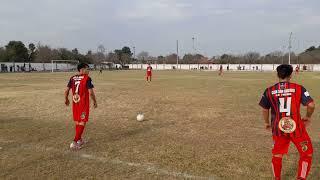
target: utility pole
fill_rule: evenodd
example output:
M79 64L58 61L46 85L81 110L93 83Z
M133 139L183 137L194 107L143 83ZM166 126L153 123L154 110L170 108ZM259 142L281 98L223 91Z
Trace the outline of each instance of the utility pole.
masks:
M195 49L195 37L192 37L192 50L193 52L192 53L193 57L192 55L194 61L195 59L196 52ZM199 67L199 64L198 65ZM199 68L198 67L198 69L199 69Z
M136 65L138 69L138 63L136 59L135 58L135 46L133 46L133 58L135 62L136 60Z
M297 62L298 67L299 66L299 62L300 48L300 41L298 39L298 49Z
M179 59L179 43L177 39L176 44L177 48L176 46L177 50L176 48L177 55L177 67L178 69Z
M292 45L291 47L292 39L292 33L291 31L289 38L289 47L288 45L289 53L289 59L288 64L291 64L291 51Z
M284 63L285 49L286 49L285 45L283 45L281 50L282 54L282 56L281 61L282 59L282 65Z
M133 57L135 60L135 46L133 46Z
M195 39L196 38L192 37L192 46L193 54L195 54Z

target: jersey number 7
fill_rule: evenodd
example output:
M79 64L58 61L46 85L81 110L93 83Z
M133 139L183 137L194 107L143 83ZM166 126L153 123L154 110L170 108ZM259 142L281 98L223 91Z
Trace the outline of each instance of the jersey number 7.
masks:
M76 91L75 89L75 94L73 96L73 101L76 103L80 102L79 90L80 82L81 81L75 81Z
M79 91L80 81L75 81L76 88L75 93L77 93L78 95Z

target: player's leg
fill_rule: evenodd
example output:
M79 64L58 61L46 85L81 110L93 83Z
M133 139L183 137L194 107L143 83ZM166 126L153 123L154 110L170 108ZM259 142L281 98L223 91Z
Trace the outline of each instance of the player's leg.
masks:
M297 138L293 138L292 140L299 152L300 156L300 158L298 168L298 172L297 179L306 179L307 175L308 176L312 163L313 148L311 140L307 132L305 130L303 134L301 137Z
M276 180L280 180L281 178L282 163L282 159L284 154L287 154L290 142L290 139L286 137L282 136L273 136L273 140L272 159L272 165L273 175Z
M82 122L84 121L80 122L79 121L78 128L78 138L77 136L78 140L76 141L79 146L81 147L84 143L83 138L82 140L82 135L84 131L86 123L87 122Z
M82 136L86 123L88 120L89 112L89 108L85 108L85 110L82 110L84 109L78 107L74 107L73 110L73 114L75 125L75 134L74 139L70 146L71 149L80 149L82 144Z
M83 131L84 131L85 123L86 122L77 122L76 120L76 133L74 139L75 142L79 141L81 139Z
M81 147L84 143L83 139L82 141L82 136L86 123L86 122L75 121L76 132L75 135L74 139L70 146L70 148L75 150L80 149L81 149Z
M152 80L152 75L150 75L150 83Z
M80 121L79 110L76 106L73 106L73 117L75 128L75 135L73 140L71 144L70 143L70 148L73 149L78 149L78 146L76 142L77 142L78 137L78 133L79 129L78 131L79 128L78 121Z
M273 154L272 159L272 167L273 175L274 179L279 180L281 179L282 164L282 160L283 156L282 154Z
M78 136L79 126L77 121L75 119L74 123L75 121L74 125L75 123L75 135L73 140L71 144L70 145L70 149L77 150L75 149L80 149L77 143Z
M147 73L147 81L151 81L151 77L150 73Z
M73 141L76 142L77 142L78 138L78 134L79 128L78 121L75 121L75 136Z
M78 129L76 135L76 141L79 146L81 146L83 144L82 135L84 131L87 121L88 123L89 115L89 107L87 107L83 109L81 114L80 117L80 121L78 121Z

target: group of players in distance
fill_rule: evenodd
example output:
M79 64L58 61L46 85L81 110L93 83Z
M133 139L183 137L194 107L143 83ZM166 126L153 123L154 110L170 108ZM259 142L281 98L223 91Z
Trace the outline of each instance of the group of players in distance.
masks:
M291 65L282 64L277 67L277 73L279 80L276 84L265 89L259 104L262 108L263 116L266 130L271 131L273 139L272 156L272 169L274 178L278 180L281 179L282 159L283 155L288 153L288 149L291 141L294 143L300 155L300 158L298 166L297 179L306 179L310 170L312 162L313 146L310 138L307 132L306 127L310 125L312 115L315 108L315 104L308 91L301 85L290 82L292 76L293 68ZM89 96L90 96L93 102L93 107L97 109L97 103L93 88L92 80L89 76L88 64L80 63L77 68L79 72L78 74L71 77L68 83L65 93L65 103L68 107L70 103L69 98L69 91L72 90L73 117L75 124L75 136L73 141L69 147L73 150L80 150L84 143L82 138L82 134L89 117L89 107L90 109ZM149 63L147 70L147 81L150 82L152 74L152 68ZM300 105L306 106L307 111L303 119L300 114ZM271 123L269 119L271 109Z

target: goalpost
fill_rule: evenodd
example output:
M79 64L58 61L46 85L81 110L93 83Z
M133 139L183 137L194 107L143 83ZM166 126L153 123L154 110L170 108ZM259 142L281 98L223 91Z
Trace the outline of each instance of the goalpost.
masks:
M51 60L51 72L52 72L56 71L54 70L59 71L58 66L58 64L64 65L62 69L60 70L63 70L68 71L68 70L76 68L76 67L79 62L78 60Z

